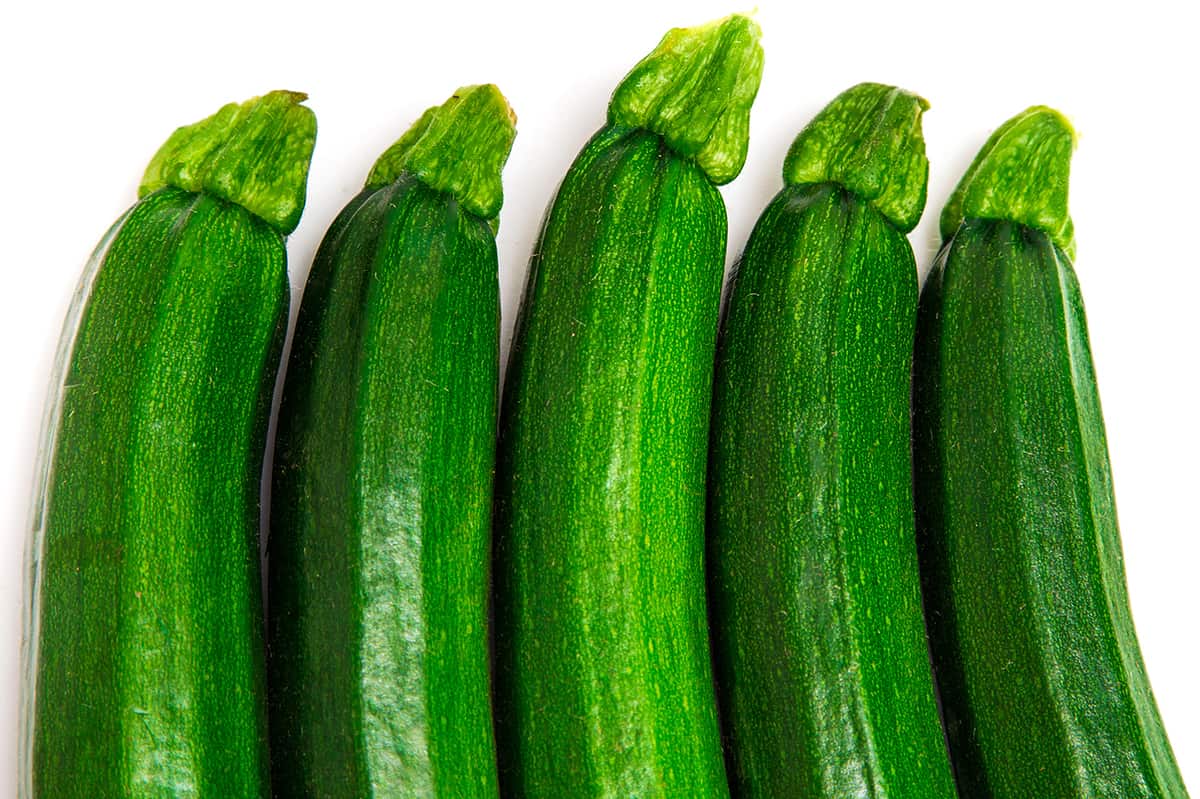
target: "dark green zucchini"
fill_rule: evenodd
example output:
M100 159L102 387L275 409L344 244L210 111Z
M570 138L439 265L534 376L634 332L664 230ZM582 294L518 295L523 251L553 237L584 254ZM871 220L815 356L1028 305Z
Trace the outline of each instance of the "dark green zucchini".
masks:
M920 299L915 383L915 456L920 557L936 675L960 792L964 795L1022 799L1029 797L1187 797L1144 671L1128 604L1105 436L1079 284L1073 269L1073 238L1066 193L1074 134L1063 117L1047 108L1031 108L997 129L963 179L940 217L944 244Z
M502 787L513 797L716 797L727 796L709 654L703 566L705 466L712 369L726 238L726 212L716 185L734 179L746 158L748 114L762 72L757 26L746 17L736 16L699 28L672 30L615 90L608 121L576 158L550 206L529 271L505 384L497 475L497 723Z
M762 214L734 274L718 349L709 471L710 570L715 658L734 794L746 797L955 797L936 703L922 614L913 525L909 411L913 329L917 314L917 270L907 238L924 208L927 161L919 122L926 102L891 86L861 83L835 99L795 140L784 164L784 188Z
M286 325L289 297L284 236L295 227L302 209L316 122L297 94L276 91L177 131L153 159L140 189L141 199L112 229L92 258L63 334L35 507L27 629L27 678L21 759L22 795L32 797L269 797L258 535L260 482L268 414Z
M514 138L514 117L497 88L489 85L462 88L442 106L430 109L375 165L364 189L337 217L321 245L304 291L285 384L278 428L269 544L270 694L273 772L276 797L485 797L498 795L490 694L487 609L498 374L499 295L494 224L502 202L500 175Z
M918 289L915 262L906 235L917 223L924 205L928 168L920 126L925 101L893 87L862 83L839 96L795 139L784 166L785 187L764 211L735 269L717 357L709 474L710 589L718 683L734 795L750 797L954 797L955 792L934 694L922 611L915 546L910 453L910 375Z

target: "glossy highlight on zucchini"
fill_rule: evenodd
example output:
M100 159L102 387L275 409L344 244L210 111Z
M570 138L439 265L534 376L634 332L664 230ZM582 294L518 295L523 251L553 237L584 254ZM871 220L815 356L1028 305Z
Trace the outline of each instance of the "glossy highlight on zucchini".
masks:
M914 420L919 547L932 653L960 794L1011 799L1031 797L1187 797L1157 710L1139 651L1127 598L1107 446L1079 284L1073 267L1074 239L1066 202L1074 132L1061 114L1035 106L1003 124L985 145L942 212L944 244L921 295L916 352Z
M26 676L21 745L22 797L265 797L270 795L263 671L262 597L259 570L259 493L268 414L286 325L289 296L284 239L300 219L316 121L297 93L272 92L175 131L149 164L135 205L109 230L85 272L62 336L35 498L26 627Z
M956 796L934 693L921 602L914 531L910 450L910 375L918 290L915 260L906 235L917 223L924 205L928 167L920 124L926 101L894 87L862 83L841 94L799 134L784 163L785 186L762 214L735 269L718 349L709 470L710 597L718 683L733 795L747 797L859 797L931 799Z
M305 289L285 382L277 436L269 547L269 670L273 774L276 797L496 797L497 783L489 678L488 599L498 371L499 291L494 224L502 202L500 176L515 135L513 112L494 85L461 87L445 104L430 109L376 163L362 192L339 214L322 242Z
M712 368L727 228L725 207L716 186L738 175L746 154L749 110L759 83L762 59L757 26L746 17L734 16L698 28L673 30L621 83L610 102L608 122L579 153L552 201L530 267L506 379L501 415L496 498L496 585L497 731L503 792L520 797L722 797L728 793L720 745L706 622L703 556L705 471Z

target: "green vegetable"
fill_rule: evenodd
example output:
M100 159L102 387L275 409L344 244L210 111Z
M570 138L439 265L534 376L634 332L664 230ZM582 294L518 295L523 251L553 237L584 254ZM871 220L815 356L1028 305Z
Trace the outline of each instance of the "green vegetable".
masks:
M300 218L316 122L298 93L273 92L176 131L149 165L135 206L110 229L85 273L63 333L35 506L27 628L27 679L21 752L22 794L33 797L267 797L269 792L258 540L260 480L267 420L286 323L289 297L284 239Z
M491 85L462 88L443 105L430 109L375 165L364 189L336 218L318 252L301 305L279 418L269 543L271 732L277 797L496 797L497 783L490 696L487 608L498 373L499 297L494 222L501 204L500 174L514 139L514 117L500 92Z
M1047 108L1031 108L1003 125L989 140L951 198L940 219L944 245L922 294L918 325L915 391L915 452L919 545L934 664L959 788L964 796L1021 797L1187 797L1145 675L1129 611L1105 437L1079 285L1072 266L1073 240L1066 195L1074 133L1061 116Z
M506 380L497 475L497 718L502 784L509 795L535 797L713 797L727 794L713 691L705 607L703 553L706 452L712 369L726 238L726 214L716 185L735 178L747 148L748 112L762 74L758 27L746 17L734 16L699 28L672 30L612 95L608 124L586 145L566 175L548 212L531 265Z
M925 101L891 86L862 83L839 96L797 137L784 164L785 186L759 218L733 280L718 351L709 472L710 582L717 676L735 795L751 797L955 797L954 787L935 700L923 621L914 534L910 455L910 371L917 297L917 270L907 238L924 206L928 166L919 124Z

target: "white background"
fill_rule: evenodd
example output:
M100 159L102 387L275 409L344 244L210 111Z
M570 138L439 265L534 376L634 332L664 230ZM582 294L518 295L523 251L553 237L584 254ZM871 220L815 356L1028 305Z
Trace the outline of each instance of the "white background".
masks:
M607 0L584 5L385 3L264 4L208 0L202 3L21 3L7 9L0 30L0 371L6 382L0 396L0 796L13 795L23 546L38 425L61 321L83 263L105 229L131 204L144 164L174 127L200 119L223 104L279 88L307 91L320 124L306 212L289 245L293 291L301 286L319 238L337 211L358 191L373 161L427 106L442 102L459 84L496 82L519 115L518 135L504 178L506 196L499 236L505 348L540 215L572 158L603 119L609 92L671 26L695 24L739 9L726 3ZM1070 198L1079 238L1077 270L1084 289L1115 477L1131 601L1146 664L1185 779L1200 791L1200 689L1196 617L1200 607L1200 457L1200 419L1196 391L1197 309L1200 305L1200 236L1196 235L1200 142L1195 124L1197 49L1186 3L1095 4L919 2L865 4L759 0L766 70L752 117L750 156L741 177L723 190L730 219L729 258L741 249L757 215L779 187L783 154L797 131L835 94L864 79L917 91L932 103L924 122L931 168L928 210L911 239L923 274L936 250L936 218L955 181L993 128L1030 104L1050 104L1065 112L1080 132Z

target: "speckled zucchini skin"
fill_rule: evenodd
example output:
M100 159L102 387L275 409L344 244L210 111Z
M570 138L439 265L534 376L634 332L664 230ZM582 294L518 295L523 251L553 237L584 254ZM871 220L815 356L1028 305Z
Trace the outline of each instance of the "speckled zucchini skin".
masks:
M786 187L764 212L739 263L723 328L716 378L709 486L713 623L719 682L735 795L751 797L953 797L955 793L935 700L924 626L915 548L910 459L910 367L917 298L916 266L905 234L860 198L836 183Z
M498 381L499 296L495 222L502 203L501 172L515 136L515 116L496 86L461 86L444 104L428 109L375 163L364 190L341 211L320 246L301 305L279 417L269 546L270 620L269 665L273 776L277 798L435 797L487 799L498 795L488 647L491 521Z
M86 268L62 334L37 475L30 544L24 650L25 676L19 761L19 796L33 797L269 797L259 536L261 475L268 419L290 300L284 237L294 229L302 211L317 122L299 92L277 91L226 106L204 120L175 130L151 160L138 191L141 199L108 231Z
M710 666L703 577L705 447L726 229L725 208L717 190L697 166L672 154L657 134L611 126L598 133L575 161L551 206L530 271L505 389L497 488L497 586L498 718L503 776L513 796L722 796L726 792Z
M499 301L495 237L487 222L463 209L453 198L406 174L388 185L364 191L343 210L321 244L306 287L288 366L277 440L269 548L272 747L276 797L496 796L496 772L489 688L487 621L491 513L497 395Z
M1187 796L1151 694L1128 605L1108 454L1083 305L1072 261L1071 225L1066 213L1067 170L1074 137L1064 119L1048 109L1036 107L1009 121L989 141L942 216L945 243L922 292L918 324L914 399L915 467L920 559L935 668L960 794L972 797L1182 798Z
M709 474L710 591L718 685L734 795L749 797L955 797L955 791L935 699L922 610L915 542L910 449L910 384L917 291L917 270L907 237L924 210L928 166L921 129L925 100L897 87L863 82L837 96L800 132L789 150L783 169L785 186L762 214L735 270L718 350Z
M258 548L259 490L267 417L286 324L289 294L282 236L247 210L207 195L166 188L144 199L120 223L93 276L66 357L34 567L35 669L31 745L31 795L48 797L269 796Z
M717 186L735 178L745 160L750 107L758 88L762 59L758 27L745 16L735 15L696 28L671 30L614 91L606 124L582 149L551 202L531 263L510 357L501 412L496 491L496 716L502 792L512 797L727 797L704 603L704 495L712 373L727 230L725 208Z
M1104 431L1079 286L1069 259L1045 234L1011 221L967 220L944 249L923 291L916 380L917 483L925 586L936 671L961 792L966 796L1186 797L1147 680L1129 612Z

